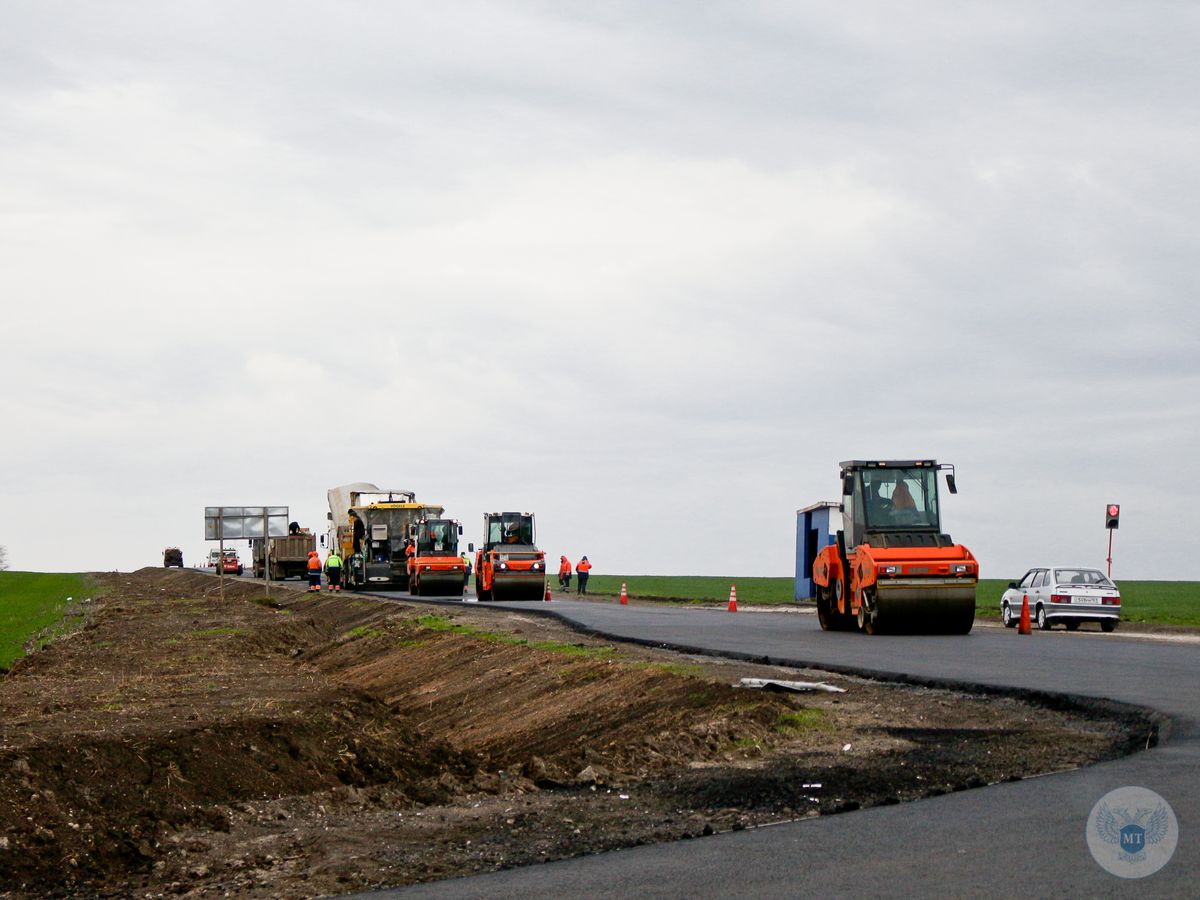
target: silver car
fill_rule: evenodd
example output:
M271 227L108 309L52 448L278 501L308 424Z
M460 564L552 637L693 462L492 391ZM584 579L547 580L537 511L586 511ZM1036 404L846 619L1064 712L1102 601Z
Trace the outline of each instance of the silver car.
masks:
M1098 622L1105 633L1117 629L1121 610L1120 594L1116 585L1100 569L1063 566L1030 569L1019 582L1011 582L1001 599L1001 617L1005 627L1014 627L1018 624L1024 596L1028 596L1031 619L1044 631L1061 622L1068 630L1076 630L1082 622Z

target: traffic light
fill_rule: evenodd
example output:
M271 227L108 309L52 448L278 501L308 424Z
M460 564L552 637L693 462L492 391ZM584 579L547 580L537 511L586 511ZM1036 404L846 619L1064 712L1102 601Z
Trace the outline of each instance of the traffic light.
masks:
M1108 504L1106 510L1106 528L1111 529L1115 529L1119 527L1119 520L1120 508L1119 504Z

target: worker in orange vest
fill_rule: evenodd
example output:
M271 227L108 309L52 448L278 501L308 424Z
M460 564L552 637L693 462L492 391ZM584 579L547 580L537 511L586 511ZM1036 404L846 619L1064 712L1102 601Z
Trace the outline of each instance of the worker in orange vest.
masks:
M309 592L319 592L321 589L321 583L322 565L317 551L313 550L308 553L307 569L309 580Z
M586 554L575 567L578 578L578 594L585 594L590 570L592 567Z
M568 591L569 589L572 568L569 560L565 555L560 557L560 566L558 574L560 584L560 588L564 591Z

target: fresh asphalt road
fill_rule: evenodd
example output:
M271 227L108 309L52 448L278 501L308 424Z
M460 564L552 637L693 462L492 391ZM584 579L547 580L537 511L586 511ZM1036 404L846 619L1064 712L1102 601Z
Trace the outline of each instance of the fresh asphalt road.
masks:
M1158 710L1170 717L1159 746L1129 757L1082 769L923 800L686 841L633 848L530 867L382 892L371 896L517 898L544 897L893 897L1200 896L1200 795L1200 648L1090 633L1038 632L1024 637L1009 629L978 628L968 636L874 636L820 632L814 616L794 613L715 610L556 600L553 604L494 604L508 608L556 615L580 627L616 637L696 650L760 658L795 667L824 666L928 679L1036 690L1115 700ZM1084 831L1092 806L1111 789L1137 785L1157 792L1172 805L1179 824L1178 847L1170 863L1145 879L1122 879L1108 873L1091 858Z

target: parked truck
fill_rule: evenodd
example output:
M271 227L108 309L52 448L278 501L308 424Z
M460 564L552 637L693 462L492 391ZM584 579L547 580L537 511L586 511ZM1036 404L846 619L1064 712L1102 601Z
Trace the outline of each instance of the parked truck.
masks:
M546 586L545 554L535 544L535 523L533 513L493 512L484 515L484 541L476 556L475 573L477 598L481 601L506 600L543 600Z
M307 562L310 551L316 550L316 536L307 529L299 529L284 537L258 538L251 540L254 577L263 579L269 552L270 580L285 580L291 577L307 577Z
M183 554L181 549L177 547L169 547L164 549L163 554L163 567L175 567L184 568Z
M971 551L942 532L938 491L938 472L948 470L946 481L951 494L957 493L953 466L930 460L851 461L841 462L842 500L836 507L842 513L842 525L833 543L818 550L812 569L819 623L824 630L859 630L871 635L881 631L910 631L967 634L973 627L979 566Z
M444 511L443 506L418 502L411 491L381 489L371 483L353 483L328 490L330 532L328 536L329 546L336 547L343 560L343 581L349 589L373 588L405 590L409 587L408 549L413 526L422 519L440 517Z

